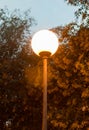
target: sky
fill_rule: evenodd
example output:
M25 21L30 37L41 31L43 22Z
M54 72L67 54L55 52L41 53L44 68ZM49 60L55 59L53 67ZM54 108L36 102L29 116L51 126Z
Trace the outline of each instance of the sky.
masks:
M34 25L32 29L34 32L39 30L42 29L48 29L53 28L59 26L63 26L73 21L74 21L75 18L74 13L76 10L76 8L74 6L68 5L67 4L64 0L0 0L0 8L2 8L6 7L11 11L13 11L15 9L20 9L21 11L25 11L29 9L31 10L31 15L36 21L37 25L35 27Z

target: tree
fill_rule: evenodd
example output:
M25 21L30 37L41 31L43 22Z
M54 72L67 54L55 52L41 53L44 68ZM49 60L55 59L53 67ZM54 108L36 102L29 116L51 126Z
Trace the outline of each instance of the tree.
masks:
M19 129L23 130L27 130L29 129L34 130L34 123L37 124L38 122L37 128L40 127L41 123L41 118L35 118L35 116L40 117L40 112L38 112L38 109L33 109L40 105L41 106L35 93L36 93L37 89L33 88L35 87L29 84L30 88L31 88L29 93L28 94L27 83L25 77L25 69L30 65L34 64L32 60L31 54L31 50L30 45L28 49L27 49L26 48L27 45L25 45L31 37L31 31L30 29L34 22L34 19L28 14L30 13L29 11L24 13L21 15L20 11L15 10L13 13L9 13L9 10L7 9L0 9L0 57L0 129L8 129L19 130ZM41 92L39 89L38 93L40 93L39 96L41 96ZM29 54L28 51L29 48Z
M0 47L2 49L6 47L7 49L5 54L5 51L1 51L3 52L2 57L6 56L6 54L8 58L10 54L10 57L15 57L15 56L20 50L24 43L28 42L26 41L29 36L32 35L29 33L31 33L30 29L34 21L35 20L31 17L29 17L30 12L29 10L26 12L21 16L20 11L18 10L13 11L15 12L9 13L8 9L0 9L0 33L1 31L0 38L0 44L1 44L0 46L2 46L2 48ZM2 45L3 43L3 47Z
M48 88L48 106L49 116L48 114L49 126L50 126L52 130L59 129L66 130L66 129L70 130L79 129L83 130L86 129L88 130L89 128L89 122L88 124L89 118L89 71L89 29L85 27L82 27L73 35L70 30L68 32L69 25L65 27L64 28L64 32L62 27L62 29L59 28L59 32L62 30L62 35L63 37L60 37L59 41L61 40L65 44L60 45L56 55L53 56L53 63L52 60L50 66L51 64L50 71L51 73L49 77L50 78L50 82ZM57 31L58 33L58 29L57 27ZM66 43L64 42L66 39Z
M73 5L73 6L77 6L78 8L76 12L75 10L75 14L77 22L79 21L77 20L82 20L80 21L81 23L80 24L84 26L88 26L89 28L89 1L87 0L64 0L68 2L66 3Z

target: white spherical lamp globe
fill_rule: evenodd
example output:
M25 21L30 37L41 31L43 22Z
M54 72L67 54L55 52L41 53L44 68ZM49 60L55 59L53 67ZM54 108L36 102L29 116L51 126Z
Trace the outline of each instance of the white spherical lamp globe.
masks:
M33 51L38 55L40 55L41 52L48 52L52 55L55 53L58 47L58 39L56 35L56 34L51 31L47 30L41 30L37 32L33 35L31 43Z

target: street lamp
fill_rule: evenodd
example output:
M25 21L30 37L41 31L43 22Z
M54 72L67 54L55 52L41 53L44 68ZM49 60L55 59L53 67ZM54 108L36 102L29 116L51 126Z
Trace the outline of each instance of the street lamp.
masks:
M51 31L47 30L41 30L39 31L33 35L32 42L31 41L32 45L32 48L33 50L37 55L42 57L43 59L43 115L42 126L42 130L47 130L47 59L56 52L56 51L58 47L58 39L56 35Z

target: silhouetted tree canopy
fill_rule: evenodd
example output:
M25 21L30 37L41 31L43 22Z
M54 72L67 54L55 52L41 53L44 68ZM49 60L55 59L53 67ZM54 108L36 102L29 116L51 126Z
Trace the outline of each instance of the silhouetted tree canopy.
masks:
M29 84L30 89L30 93L27 88L27 83L25 78L25 74L24 72L27 66L34 64L31 55L30 41L31 35L31 27L34 23L34 19L30 16L30 12L28 11L21 14L19 10L16 10L12 12L14 13L10 13L8 9L0 9L0 130L7 129L20 130L30 130L28 129L34 130L34 122L39 122L37 126L37 128L41 127L41 118L36 118L36 117L40 116L41 109L38 113L38 108L40 109L41 107L40 102L38 102L38 100L41 95L42 94L37 94L40 96L36 96L36 88L35 88ZM40 89L37 93L41 93ZM28 48L28 44L29 42L29 46ZM40 108L39 107L40 104Z
M48 88L48 103L49 113L48 117L49 123L51 128L53 128L52 130L60 130L58 129L66 130L66 129L70 130L79 129L84 130L84 129L88 130L89 128L89 28L81 27L73 36L73 33L69 33L70 31L71 30L68 31L69 26L67 27L68 26L64 27L64 30L59 27L60 28L55 29L55 31L57 30L58 35L58 29L60 33L62 29L63 38L63 40L61 36L59 39L59 41L63 42L65 44L61 44L57 52L53 57L53 62L49 64L51 71L50 69L50 74L49 78L50 80ZM63 41L65 41L64 39L66 39L66 42Z
M77 10L75 11L76 21L79 22L80 20L81 25L88 27L89 27L89 0L64 0L68 2L67 3L77 7Z

